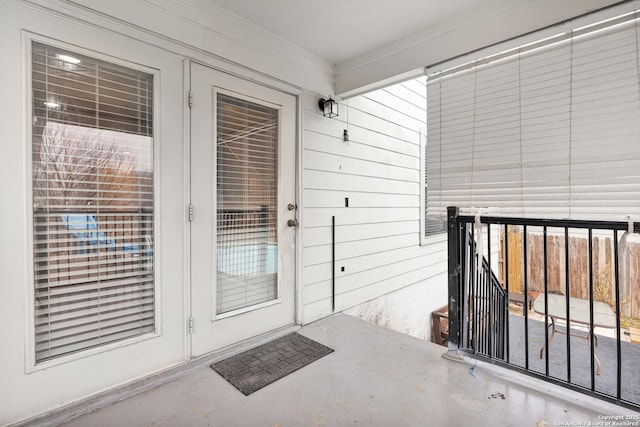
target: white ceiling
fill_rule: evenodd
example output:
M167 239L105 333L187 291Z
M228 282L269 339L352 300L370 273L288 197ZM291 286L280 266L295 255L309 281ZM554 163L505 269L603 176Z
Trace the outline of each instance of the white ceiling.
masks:
M338 64L404 38L464 12L468 9L483 4L494 4L496 0L319 0L211 0L220 6L318 55L333 65Z
M415 72L425 66L567 20L598 9L618 3L625 4L618 8L637 7L640 1L600 0L210 0L219 6L262 28L307 50L334 66L336 93L348 94L398 75Z

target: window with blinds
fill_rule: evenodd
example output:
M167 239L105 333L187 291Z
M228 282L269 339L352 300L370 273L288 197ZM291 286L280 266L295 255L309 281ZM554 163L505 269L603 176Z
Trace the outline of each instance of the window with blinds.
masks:
M428 70L428 133L427 156L429 175L427 207L430 214L446 218L446 207L480 208L489 207L505 214L557 218L625 219L626 215L640 210L640 99L638 15L635 13L572 31L452 69Z
M424 148L424 192L422 195L425 199L424 209L425 207L424 218L424 237L439 235L446 231L446 221L434 215L431 215L425 210L428 205L427 199L429 183L429 174L426 149L426 145Z
M217 269L216 309L218 314L228 313L277 299L278 242L277 237L277 186L279 126L279 110L220 93L217 96Z
M62 49L32 42L32 134L35 345L35 361L39 362L154 331L153 166L153 75Z

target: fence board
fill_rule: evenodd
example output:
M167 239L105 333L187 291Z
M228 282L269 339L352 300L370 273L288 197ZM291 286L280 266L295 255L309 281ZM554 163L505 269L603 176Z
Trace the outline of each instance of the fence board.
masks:
M529 232L527 236L527 253L528 265L523 267L523 244L522 231L515 227L510 227L508 238L509 247L507 260L505 255L504 231L501 238L502 281L506 276L505 265L509 265L509 282L510 292L523 292L522 274L526 270L529 292L544 292L544 240L541 232ZM615 300L613 242L612 237L594 236L592 263L594 286L594 299L610 304L615 309ZM589 299L589 271L588 238L569 236L569 269L568 276L570 297ZM564 235L555 235L550 232L547 238L547 283L549 292L567 293L567 274L565 264L565 252ZM636 319L640 318L640 242L629 242L628 248L629 254L628 294L624 292L624 283L620 285L622 314Z

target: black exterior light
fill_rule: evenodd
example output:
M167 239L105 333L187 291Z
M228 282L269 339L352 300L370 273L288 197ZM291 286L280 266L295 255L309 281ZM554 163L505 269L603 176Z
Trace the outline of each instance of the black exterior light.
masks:
M338 116L338 103L330 97L326 99L321 98L318 103L320 109L323 113L324 116L330 118Z

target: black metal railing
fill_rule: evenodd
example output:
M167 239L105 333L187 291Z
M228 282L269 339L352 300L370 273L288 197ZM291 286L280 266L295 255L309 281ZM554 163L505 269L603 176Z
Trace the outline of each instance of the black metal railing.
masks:
M478 251L478 244L474 235L475 230L471 229L462 236L461 248L465 248L461 254L464 266L460 271L460 277L463 289L463 307L465 311L465 322L462 329L462 341L465 347L477 354L481 354L493 358L504 359L505 355L506 331L506 321L508 297L498 278L489 265L488 259Z
M466 352L484 360L511 368L566 387L637 409L640 405L640 372L635 368L640 361L640 346L628 337L632 325L640 325L637 289L640 285L640 271L630 270L629 265L640 266L640 241L636 249L629 242L629 236L640 233L640 223L604 221L563 220L460 215L459 208L448 209L449 277L449 350ZM561 334L567 339L553 339Z

